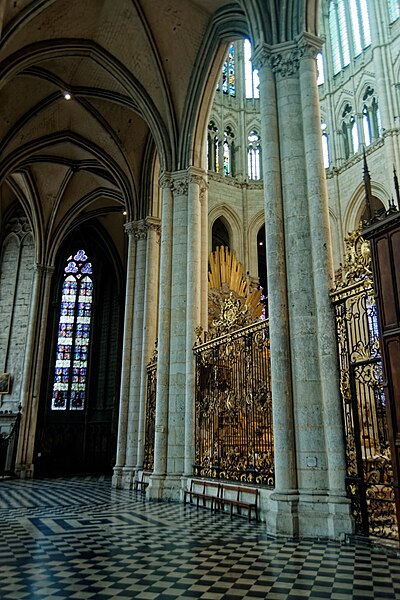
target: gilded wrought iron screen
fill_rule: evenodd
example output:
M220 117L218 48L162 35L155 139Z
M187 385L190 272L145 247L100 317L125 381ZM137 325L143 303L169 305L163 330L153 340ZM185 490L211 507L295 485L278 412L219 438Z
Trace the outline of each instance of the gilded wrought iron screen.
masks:
M383 538L398 539L398 527L396 517L392 465L389 443L379 337L378 321L370 265L368 242L364 241L359 232L354 232L347 240L347 258L345 266L340 274L341 279L332 295L335 312L340 366L340 377L344 424L347 468L346 482L348 494L352 502L352 511L356 527L356 533Z
M269 359L269 330L267 321L260 321L254 324L195 346L196 368L195 425L195 458L194 473L198 476L247 482L274 486L274 468L272 410Z
M145 428L144 451L144 458L143 469L147 471L152 471L154 466L154 450L155 428L156 399L157 377L157 350L155 350L152 358L147 367L147 391L145 417Z

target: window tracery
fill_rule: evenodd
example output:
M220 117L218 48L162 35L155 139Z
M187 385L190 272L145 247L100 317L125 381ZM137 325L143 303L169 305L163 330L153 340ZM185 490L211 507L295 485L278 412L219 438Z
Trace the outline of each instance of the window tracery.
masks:
M51 404L51 410L84 410L85 406L89 344L90 340L93 296L92 266L84 250L80 248L75 255L69 256L64 272L58 329L57 350Z

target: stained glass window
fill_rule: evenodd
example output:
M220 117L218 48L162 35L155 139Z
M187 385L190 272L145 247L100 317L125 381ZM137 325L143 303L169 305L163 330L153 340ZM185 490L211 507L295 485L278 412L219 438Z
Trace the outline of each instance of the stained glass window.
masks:
M222 90L224 94L228 94L232 96L236 96L235 83L235 63L234 46L232 43L229 48L228 56L226 61L224 62L222 74Z
M64 271L58 331L57 348L51 405L51 410L83 410L85 406L88 358L92 312L93 290L92 267L84 250L78 250L76 254L69 257Z

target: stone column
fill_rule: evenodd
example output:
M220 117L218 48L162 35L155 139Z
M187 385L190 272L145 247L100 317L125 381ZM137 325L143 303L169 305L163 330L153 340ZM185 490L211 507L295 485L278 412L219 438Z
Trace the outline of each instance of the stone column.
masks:
M174 206L172 191L173 185L170 173L163 173L160 180L162 188L162 210L161 233L160 262L159 301L158 316L158 351L157 374L156 410L155 431L154 468L146 495L149 499L161 499L163 495L164 483L167 470L167 459L169 396L169 378L171 322L171 291L173 206Z
M293 384L294 409L298 487L301 494L324 494L327 488L327 471L320 385L318 367L318 343L311 246L306 167L304 153L303 125L299 73L299 50L292 44L284 44L275 48L270 61L276 78L280 144L287 279L288 294L291 364Z
M186 363L187 335L188 326L187 319L187 280L188 258L188 194L189 180L187 171L180 171L172 173L173 197L173 219L172 252L171 287L171 312L170 321L171 325L169 379L168 432L167 477L165 482L164 499L179 499L181 481L181 477L184 471L185 431Z
M303 36L295 43L285 43L266 49L270 56L267 64L261 71L261 100L263 139L273 142L265 144L263 165L265 178L267 258L269 280L272 372L276 472L276 491L271 497L271 512L268 517L270 528L277 534L322 535L334 537L351 531L349 508L343 495L344 473L342 468L343 451L338 434L341 421L338 398L337 362L333 331L334 322L329 300L329 282L331 266L327 196L325 186L316 76L316 62L309 57ZM286 441L291 449L290 457L285 446ZM282 398L280 406L276 399L279 393ZM274 79L276 94L276 105L274 101ZM284 494L284 486L288 486L288 493Z
M327 192L321 141L319 103L316 72L316 55L320 48L320 40L305 34L297 42L302 56L300 60L300 78L301 102L305 137L304 141L311 239L312 273L314 288L318 338L319 375L321 384L322 405L327 461L329 494L332 501L339 501L346 496L344 483L345 475L345 464L339 383L338 355L333 308L328 294L333 284L333 266Z
M291 373L290 344L285 252L285 235L281 173L277 106L275 80L270 64L270 51L263 50L256 55L255 60L259 67L260 87L260 110L263 145L262 159L263 163L267 269L268 281L268 303L270 330L271 358L271 374L274 440L275 484L275 491L271 497L273 503L269 521L269 529L274 532L283 531L283 524L288 535L295 535L297 530L296 515L297 490L294 424Z
M124 322L123 344L121 376L118 430L117 449L116 464L114 468L112 483L113 487L119 488L123 486L123 467L125 466L128 416L129 393L130 379L130 369L132 342L133 313L134 301L135 265L136 250L135 225L133 222L125 223L125 230L128 236L128 247L126 271L126 280L125 299Z
M202 244L201 236L202 218L202 207L206 190L205 172L192 166L188 171L189 178L187 203L188 207L187 222L187 269L186 286L187 290L186 339L186 362L185 441L184 464L184 475L192 475L194 460L194 417L195 375L195 364L193 352L193 347L195 339L194 329L201 324L202 274L202 256L201 252Z
M147 233L144 221L139 221L134 224L134 233L136 241L135 281L134 286L132 332L129 381L129 395L127 416L126 445L125 463L122 476L122 486L130 489L133 485L137 460L138 430L140 403L141 372L142 356L143 326L144 303L146 264L146 241Z
M37 264L34 275L31 305L29 315L29 322L27 338L20 401L22 408L22 419L16 461L16 472L20 478L32 478L34 469L33 458L37 417L42 370L49 303L51 280L54 271L53 267Z
M201 281L201 319L200 324L206 332L208 329L208 264L209 254L208 231L208 194L206 190L205 194L200 194L201 208L201 273L200 277Z
M145 223L147 230L146 273L145 280L144 310L141 373L140 398L139 421L138 426L137 471L143 469L145 434L145 418L147 383L147 366L152 354L157 336L158 297L159 281L160 237L161 228L159 219L152 217L147 217Z

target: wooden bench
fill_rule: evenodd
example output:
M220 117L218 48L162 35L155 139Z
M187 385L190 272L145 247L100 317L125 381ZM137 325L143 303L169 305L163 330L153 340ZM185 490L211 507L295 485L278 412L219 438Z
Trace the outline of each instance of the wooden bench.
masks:
M254 511L256 521L259 521L258 508L258 501L259 493L258 489L250 488L246 487L221 484L220 492L219 496L218 503L223 511L225 505L230 506L230 515L232 518L233 512L233 508L237 507L237 514L240 514L240 509L247 509L248 513L248 520L251 520L252 511Z
M189 504L194 504L193 500L196 499L196 505L198 508L200 499L203 499L203 507L207 506L207 501L210 502L210 506L211 510L217 509L219 506L219 499L221 486L220 483L209 481L192 479L190 485L190 489L184 491L184 506L187 502L187 497L189 497Z
M145 491L146 487L150 484L148 480L151 473L150 471L142 471L137 473L136 478L134 484L134 488L137 492L140 486L140 491Z

